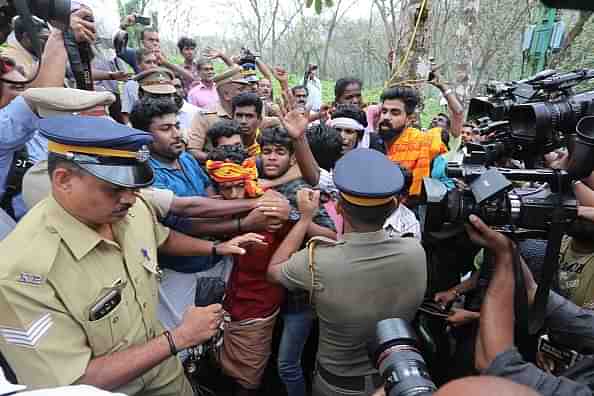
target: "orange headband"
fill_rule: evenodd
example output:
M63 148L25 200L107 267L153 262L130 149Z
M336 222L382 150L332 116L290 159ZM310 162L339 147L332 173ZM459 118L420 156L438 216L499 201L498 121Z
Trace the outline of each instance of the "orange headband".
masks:
M239 181L243 180L245 183L245 189L247 197L257 197L262 195L263 191L257 183L258 177L258 172L254 158L248 158L240 165L232 162L214 161L207 161L206 166L208 173L215 182L220 183Z

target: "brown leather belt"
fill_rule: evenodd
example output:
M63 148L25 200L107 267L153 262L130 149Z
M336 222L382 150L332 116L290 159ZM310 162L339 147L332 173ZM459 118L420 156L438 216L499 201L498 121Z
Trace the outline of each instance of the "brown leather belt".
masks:
M375 374L367 376L338 376L330 372L318 363L317 368L319 375L329 384L342 389L363 392L365 389L365 381L366 377L371 377L373 383L376 388L382 386L383 382L381 377L379 374Z

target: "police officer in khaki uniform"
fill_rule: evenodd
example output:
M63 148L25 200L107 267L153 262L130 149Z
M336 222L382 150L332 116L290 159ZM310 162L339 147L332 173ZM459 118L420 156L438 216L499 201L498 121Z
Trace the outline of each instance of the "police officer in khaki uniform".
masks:
M303 215L272 258L268 277L290 289L303 289L310 292L312 303L319 319L320 332L316 375L314 381L314 395L334 396L343 395L371 395L382 381L369 358L366 344L373 337L377 321L396 317L411 321L424 297L427 278L425 253L419 241L413 238L391 238L383 228L383 224L396 207L396 197L405 184L401 169L378 151L363 148L350 151L335 165L334 182L340 193L337 211L343 215L345 232L342 241L335 242L314 237L308 244L308 248L291 255L301 244L311 219Z
M242 76L242 69L238 64L230 69L221 74L216 76L214 80L217 85L217 90L219 97L219 102L212 112L206 112L198 113L194 116L189 133L189 137L188 152L192 154L199 162L205 162L208 156L208 152L212 149L212 144L207 139L207 131L215 122L226 119L232 120L232 107L231 102L233 97L250 90L250 81ZM261 128L276 126L280 125L280 121L275 117L263 117Z
M215 333L222 319L221 305L198 308L193 307L186 311L182 324L170 332L164 331L156 316L158 281L157 250L176 255L243 254L242 243L260 243L261 236L248 234L221 244L195 239L160 226L150 206L136 194L137 189L150 185L154 177L148 162L147 146L153 141L150 134L132 129L100 117L67 116L39 120L39 132L49 139L49 172L51 176L52 195L35 206L0 245L0 313L0 348L21 383L35 388L79 384L86 384L131 395L192 395L192 390L175 355L177 351L204 342Z

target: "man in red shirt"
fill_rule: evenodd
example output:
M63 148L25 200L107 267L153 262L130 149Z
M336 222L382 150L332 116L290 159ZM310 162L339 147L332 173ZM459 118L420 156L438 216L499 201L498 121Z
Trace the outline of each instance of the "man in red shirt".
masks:
M223 306L231 317L231 321L225 329L223 345L219 352L218 358L224 373L234 379L238 388L237 395L246 395L257 394L271 351L272 335L277 316L285 293L282 287L269 282L266 278L267 268L273 254L289 231L290 225L271 219L266 231L261 234L265 237L266 246L248 246L246 256L234 258L234 266L227 285ZM206 166L209 174L224 199L242 199L263 193L256 183L258 175L254 158L247 158L247 153L241 145L233 146L220 146L211 153ZM237 218L239 233L241 230L241 219Z

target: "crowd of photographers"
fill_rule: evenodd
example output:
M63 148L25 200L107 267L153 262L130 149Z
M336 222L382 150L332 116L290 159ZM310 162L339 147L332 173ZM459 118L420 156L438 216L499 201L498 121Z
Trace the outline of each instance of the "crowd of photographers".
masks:
M178 49L185 63L177 65L161 52L159 32L149 26L151 19L136 15L125 16L116 35L108 37L98 29L91 9L83 2L71 2L66 15L15 16L0 48L0 359L0 395L45 388L29 394L99 394L107 392L154 395L226 394L351 395L499 394L590 395L594 382L594 175L582 170L568 182L559 182L574 201L548 207L537 198L562 189L544 176L504 182L493 199L491 187L499 181L489 170L499 168L507 175L535 175L533 165L559 179L576 173L576 157L561 144L530 159L513 154L502 134L508 127L477 116L464 119L464 107L435 69L427 80L447 101L447 112L435 115L428 130L418 126L419 90L409 86L388 86L374 104L363 101L361 79L347 76L336 81L332 103L323 103L317 65L309 65L301 83L290 87L288 73L245 49L234 57L212 48L199 48L190 37L179 38ZM515 225L563 224L557 241L546 230L522 236ZM587 116L573 124L584 147L594 132L594 119ZM143 24L137 49L128 44L128 28ZM527 197L539 211L520 213Z

